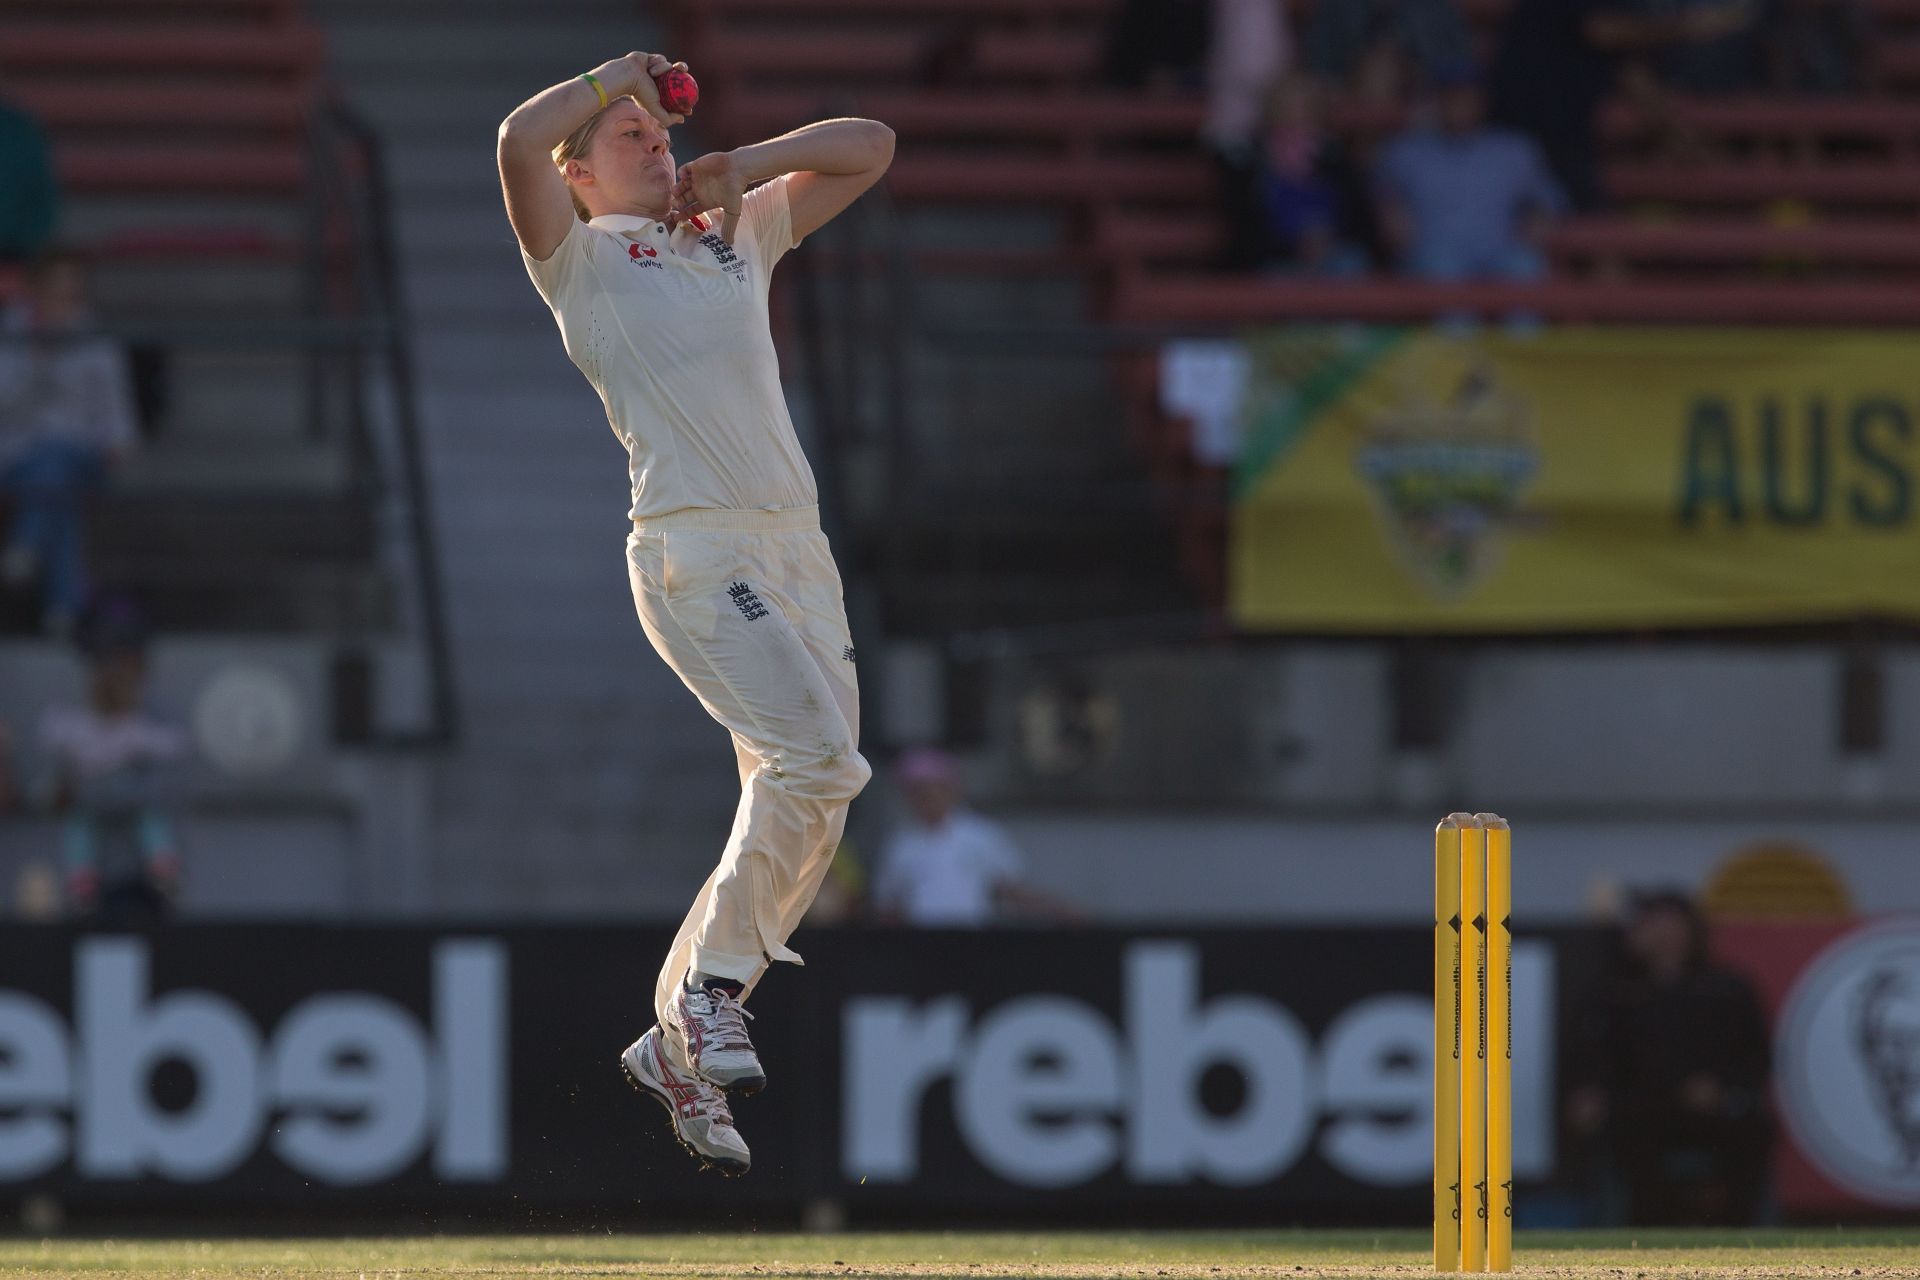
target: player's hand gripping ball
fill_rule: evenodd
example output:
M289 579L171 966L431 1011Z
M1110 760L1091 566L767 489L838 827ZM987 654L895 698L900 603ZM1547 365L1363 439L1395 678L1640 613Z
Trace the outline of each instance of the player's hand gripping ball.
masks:
M667 71L656 78L655 82L661 105L668 113L686 116L692 113L699 99L699 87L693 76L687 71L675 68Z

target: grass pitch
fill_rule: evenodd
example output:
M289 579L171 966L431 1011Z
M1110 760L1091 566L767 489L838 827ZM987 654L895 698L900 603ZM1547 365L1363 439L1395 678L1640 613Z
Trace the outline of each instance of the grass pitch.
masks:
M921 1277L944 1280L1032 1277L1084 1280L1130 1277L1230 1280L1234 1277L1339 1277L1347 1280L1432 1275L1425 1233L1267 1231L1166 1233L1008 1233L479 1236L228 1240L0 1239L0 1276L52 1280L119 1280L124 1277L188 1277L209 1280L287 1276L330 1280L630 1276L747 1280L789 1277ZM1517 1243L1516 1274L1558 1280L1683 1280L1711 1277L1794 1280L1806 1277L1920 1277L1920 1231L1523 1232Z

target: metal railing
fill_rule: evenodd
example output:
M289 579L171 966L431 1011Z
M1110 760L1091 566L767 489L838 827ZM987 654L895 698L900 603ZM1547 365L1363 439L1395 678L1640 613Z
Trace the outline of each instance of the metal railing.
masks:
M360 116L338 100L322 106L316 149L325 197L332 196L348 223L355 343L347 349L356 393L354 454L369 474L406 551L403 572L410 580L411 623L424 653L428 687L427 723L413 730L375 734L374 744L394 748L448 746L459 736L460 712L417 400L411 328L401 288L384 148L378 133Z

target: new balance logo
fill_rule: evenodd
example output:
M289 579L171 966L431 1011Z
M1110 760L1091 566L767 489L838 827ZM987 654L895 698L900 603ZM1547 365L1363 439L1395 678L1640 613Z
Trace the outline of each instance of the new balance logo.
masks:
M727 592L745 619L750 622L767 617L770 612L750 586L743 582L736 581L727 587Z
M856 652L855 648L851 646L846 646L843 651L843 660L851 664L856 663Z

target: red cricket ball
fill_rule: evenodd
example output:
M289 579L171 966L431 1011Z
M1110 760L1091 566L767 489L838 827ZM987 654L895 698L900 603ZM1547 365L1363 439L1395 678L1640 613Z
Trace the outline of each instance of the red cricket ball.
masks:
M656 78L656 85L662 107L671 114L690 115L699 101L699 87L693 76L688 72L677 69L671 69Z

